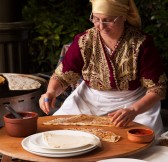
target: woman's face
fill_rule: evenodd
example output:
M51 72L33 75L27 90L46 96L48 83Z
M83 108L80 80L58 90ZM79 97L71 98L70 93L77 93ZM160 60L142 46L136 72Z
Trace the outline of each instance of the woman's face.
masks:
M96 29L97 28L100 32L101 34L111 36L109 35L114 35L114 33L118 32L122 32L119 30L123 30L124 22L124 20L122 16L107 16L103 14L95 13L93 13L92 17L92 21Z

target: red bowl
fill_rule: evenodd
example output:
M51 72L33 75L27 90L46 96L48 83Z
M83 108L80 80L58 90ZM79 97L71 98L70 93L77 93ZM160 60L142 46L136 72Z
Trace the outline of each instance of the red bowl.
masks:
M25 137L30 135L36 133L37 129L37 124L38 114L35 112L17 112L24 118L20 119L16 119L10 112L10 114L6 114L4 117L5 128L8 135L15 137Z
M150 129L137 128L135 129L131 129L127 131L127 136L130 141L140 143L146 143L151 142L154 138L154 131Z

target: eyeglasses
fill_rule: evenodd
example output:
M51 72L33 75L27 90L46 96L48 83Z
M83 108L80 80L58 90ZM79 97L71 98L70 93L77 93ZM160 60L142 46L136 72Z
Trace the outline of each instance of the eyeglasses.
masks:
M119 17L118 15L115 19L112 20L110 19L106 19L105 21L103 21L100 19L92 15L94 14L92 12L89 19L92 23L97 24L101 24L99 23L104 24L110 26L115 24L117 20Z

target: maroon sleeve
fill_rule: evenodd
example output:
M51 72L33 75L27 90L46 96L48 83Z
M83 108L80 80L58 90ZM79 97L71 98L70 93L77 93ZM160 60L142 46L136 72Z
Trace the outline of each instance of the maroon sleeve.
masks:
M146 39L142 45L140 49L139 61L140 77L142 78L151 80L156 84L158 83L160 76L164 73L161 58L154 44L154 42L151 36L146 36Z
M83 59L81 55L80 49L78 43L78 41L80 37L83 34L80 34L76 35L73 41L65 55L65 56L62 62L63 66L63 73L67 72L68 71L73 71L73 72L81 74L82 68L84 64Z

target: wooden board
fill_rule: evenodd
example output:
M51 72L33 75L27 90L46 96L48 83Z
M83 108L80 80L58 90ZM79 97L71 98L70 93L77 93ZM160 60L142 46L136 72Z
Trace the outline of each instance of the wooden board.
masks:
M21 140L22 142L23 138L19 138L11 137L7 135L4 128L0 128L0 144L1 142L0 148L0 152L3 154L13 157L25 160L27 160L39 162L44 162L48 161L53 162L76 162L80 161L81 162L92 161L96 161L104 159L120 157L124 157L130 155L132 155L136 153L146 149L151 146L153 142L144 144L140 144L131 142L127 139L127 130L131 128L149 128L147 127L137 123L132 122L127 128L106 127L100 127L106 130L112 129L114 133L115 133L121 136L121 140L116 143L104 142L102 142L102 147L85 154L73 157L63 158L50 158L38 156L30 153L24 150L21 145ZM53 130L61 130L63 129L75 127L76 126L63 126L43 125L43 122L51 120L55 118L55 116L48 116L44 117L39 117L38 122L38 132L48 131ZM85 126L83 127L87 127L89 126Z

